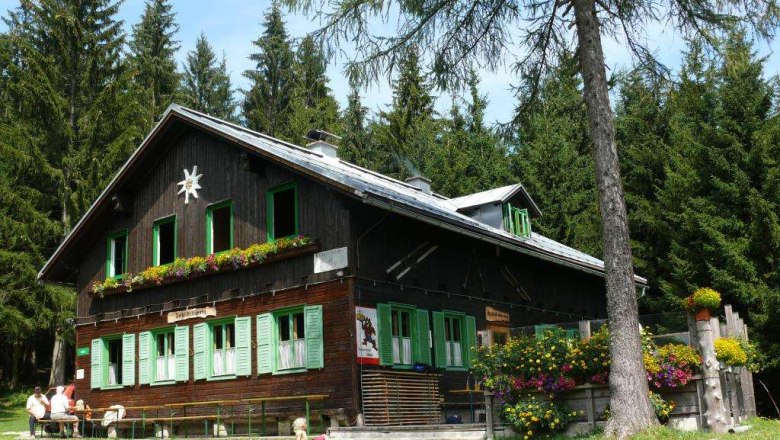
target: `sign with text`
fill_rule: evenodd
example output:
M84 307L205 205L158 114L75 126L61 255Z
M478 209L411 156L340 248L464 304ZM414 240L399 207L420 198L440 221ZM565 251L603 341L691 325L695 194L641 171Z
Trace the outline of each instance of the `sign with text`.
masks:
M510 323L510 318L509 313L504 312L493 308L488 306L486 309L486 318L487 322L498 323Z
M86 356L90 354L90 347L86 346L88 347L79 347L76 352L77 356Z
M378 344L376 327L377 323L377 312L375 308L360 307L356 307L356 327L357 349L357 363L364 364L378 365L379 361Z
M343 247L320 252L314 254L314 273L320 273L344 268L348 266L348 251L346 247Z
M167 323L174 323L180 321L197 318L205 318L211 316L216 316L216 307L204 307L202 308L196 308L178 311L170 312L167 315Z

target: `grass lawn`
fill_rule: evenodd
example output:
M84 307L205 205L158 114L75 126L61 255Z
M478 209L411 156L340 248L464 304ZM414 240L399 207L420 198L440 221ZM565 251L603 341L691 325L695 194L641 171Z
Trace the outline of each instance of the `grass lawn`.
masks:
M0 398L0 440L9 440L17 437L17 433L29 430L27 423L28 415L25 409L27 397L33 392L29 391L18 392L4 395ZM4 434L8 432L15 433L11 435Z

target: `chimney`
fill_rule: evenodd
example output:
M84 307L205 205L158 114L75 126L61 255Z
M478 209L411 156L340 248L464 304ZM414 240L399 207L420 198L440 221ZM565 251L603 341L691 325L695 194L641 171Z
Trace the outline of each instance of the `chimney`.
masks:
M408 178L404 181L409 184L419 189L423 192L427 194L431 194L431 181L423 176L417 175Z
M305 137L311 141L306 146L308 149L319 153L327 157L337 158L337 146L329 142L332 139L337 141L342 138L338 136L321 130L310 130Z

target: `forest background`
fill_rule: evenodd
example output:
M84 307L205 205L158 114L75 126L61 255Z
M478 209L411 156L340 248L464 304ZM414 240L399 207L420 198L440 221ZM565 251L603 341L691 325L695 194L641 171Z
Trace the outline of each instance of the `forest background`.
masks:
M476 69L462 90L438 90L428 76L429 64L411 49L391 74L391 103L372 112L363 104L361 88L353 82L346 97L335 96L327 73L330 57L311 37L292 38L285 25L284 11L271 5L261 20L241 89L234 86L222 48L214 48L202 33L181 64L176 61L181 48L177 12L169 0L147 0L140 18L127 32L118 16L120 4L109 0L45 0L23 3L4 14L5 29L0 35L0 352L12 354L0 360L0 384L13 389L36 383L63 383L71 372L75 294L69 286L41 285L35 278L42 264L172 101L299 144L309 129L322 129L343 136L338 154L344 159L401 179L420 172L432 180L433 191L452 197L518 182L524 184L545 214L533 224L535 231L596 256L602 256L600 222L585 108L574 54L563 51L535 89L534 79L519 75L513 81L514 102L502 124L486 122L487 99L479 86L483 73ZM699 41L687 41L679 68L662 77L639 66L609 71L618 145L630 221L635 272L650 279L650 287L639 303L643 314L680 310L680 299L701 286L712 286L747 320L769 361L761 379L780 392L780 175L780 78L768 71L749 36L737 26L710 51ZM766 394L757 389L758 401L767 402ZM441 109L440 95L451 105Z

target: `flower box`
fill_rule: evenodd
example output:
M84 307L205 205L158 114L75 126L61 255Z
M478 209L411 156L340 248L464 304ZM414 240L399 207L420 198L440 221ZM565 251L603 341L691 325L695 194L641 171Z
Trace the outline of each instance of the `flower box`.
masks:
M122 280L108 279L102 283L98 282L94 283L90 296L101 297L154 287L178 283L216 274L225 273L294 258L315 253L321 248L319 243L307 237L297 237L284 241L280 240L272 245L254 245L244 250L236 248L217 255L212 254L206 257L194 257L186 260L180 259L162 269L164 275L156 276L151 279L144 279L140 275L124 274ZM142 274L153 272L155 268L148 268ZM270 248L267 253L263 247Z

